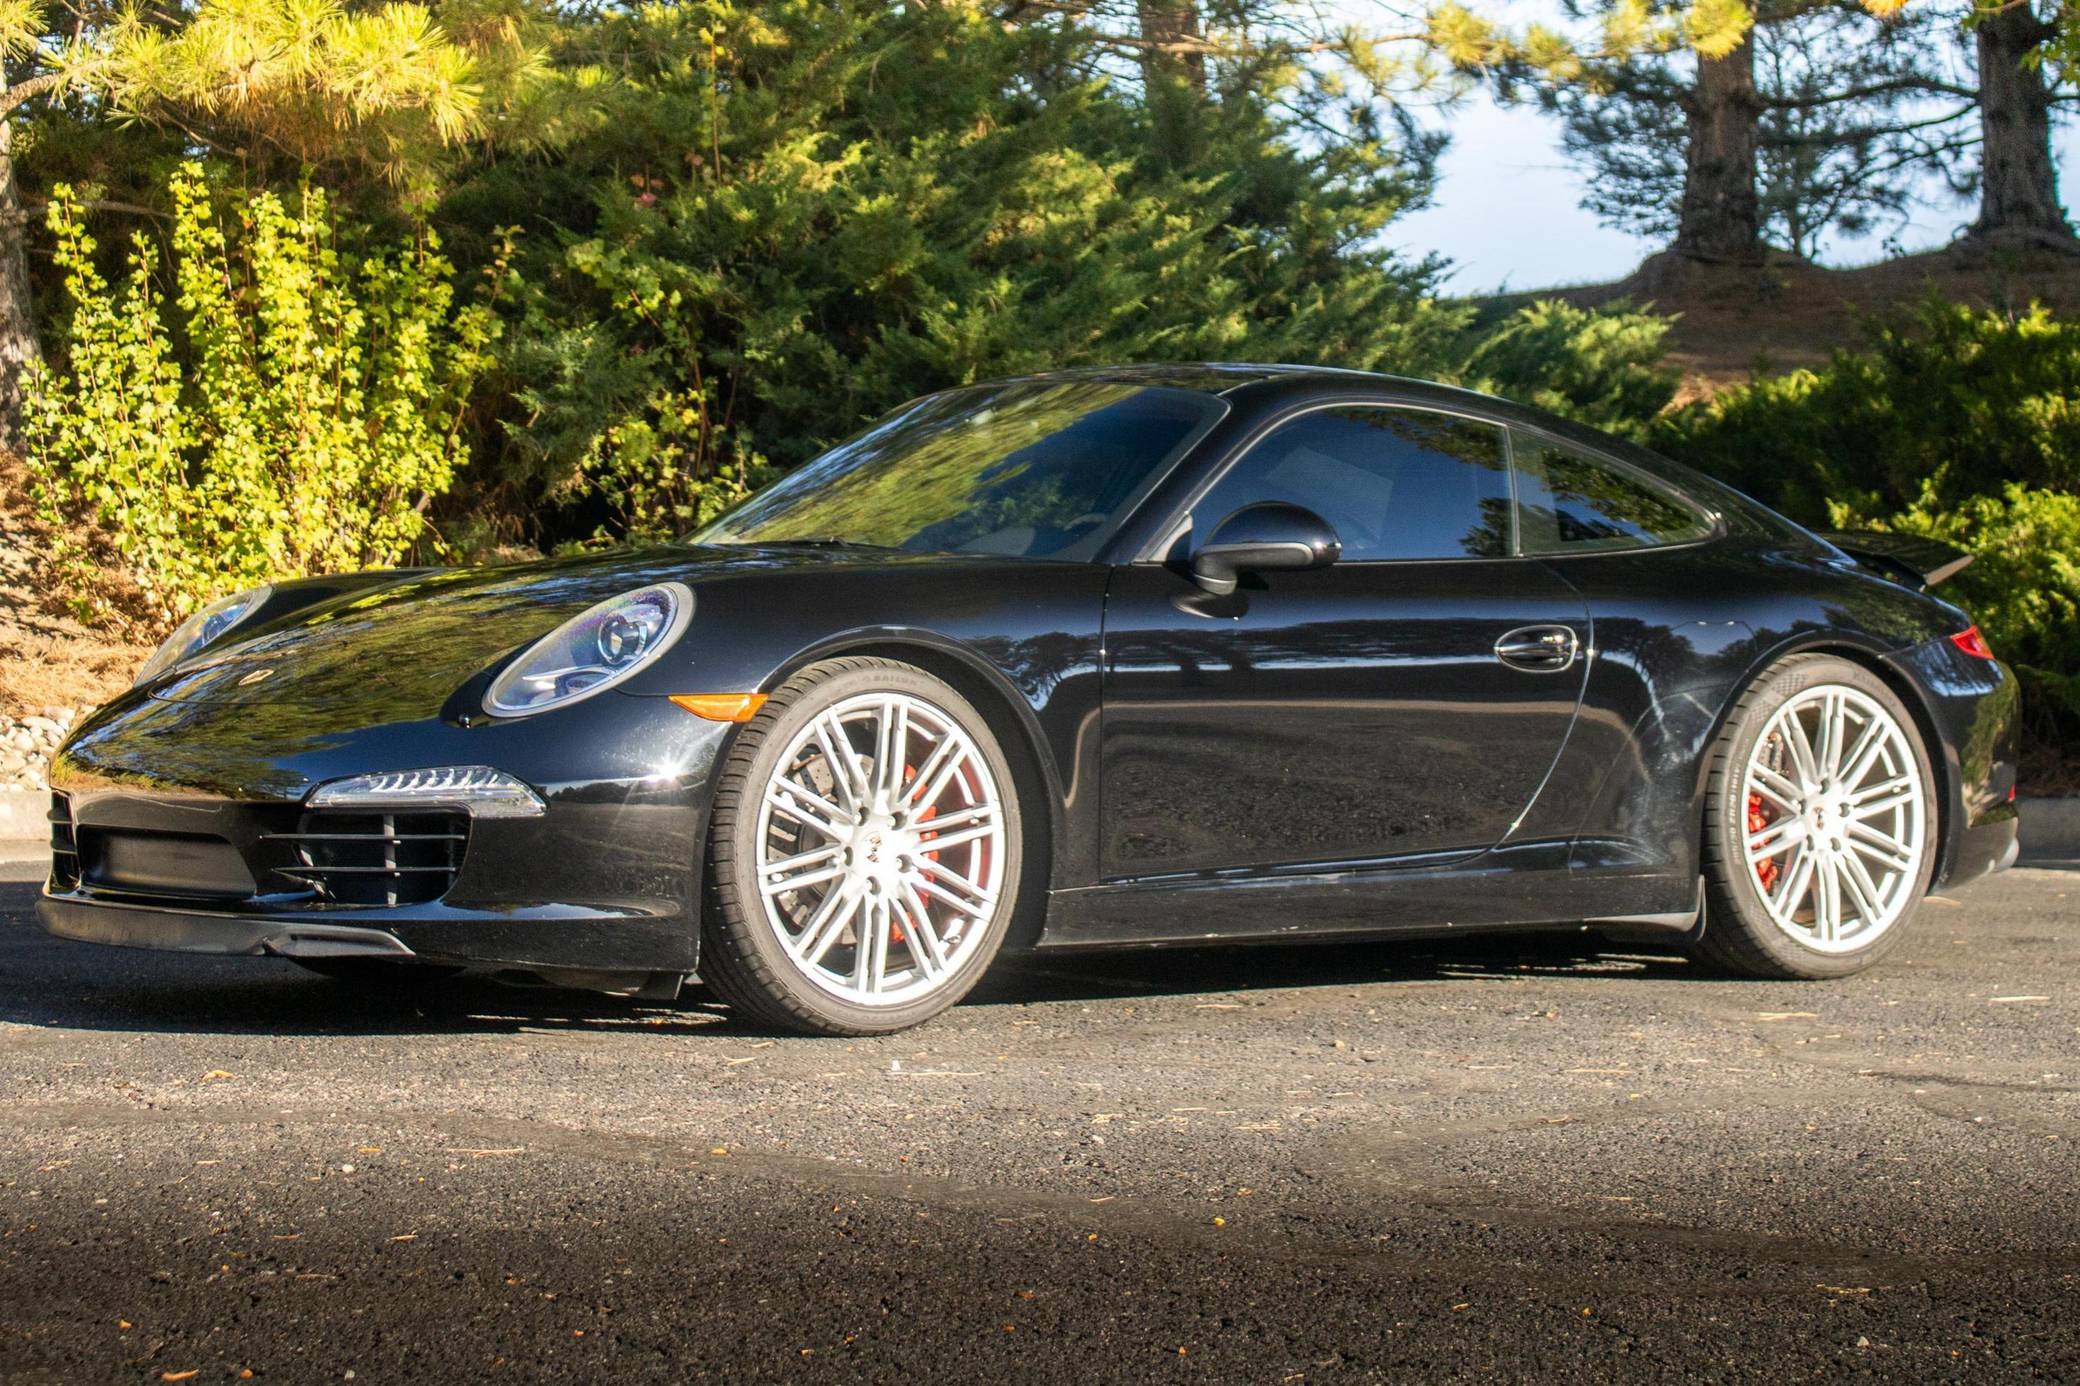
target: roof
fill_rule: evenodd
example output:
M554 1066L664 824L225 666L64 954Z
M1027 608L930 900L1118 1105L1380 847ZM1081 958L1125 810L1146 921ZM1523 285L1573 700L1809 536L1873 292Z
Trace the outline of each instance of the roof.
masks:
M1250 411L1278 410L1297 400L1305 401L1316 392L1359 391L1413 405L1452 410L1477 410L1479 416L1514 426L1534 428L1627 463L1704 499L1718 511L1758 512L1780 525L1788 523L1719 481L1628 441L1542 409L1462 387L1410 377L1329 367L1265 363L1164 363L1081 367L1033 376L1028 379L1112 382L1191 390L1227 398Z
M1024 377L1037 380L1113 382L1230 395L1254 386L1304 387L1313 383L1328 387L1383 386L1405 394L1450 396L1499 404L1505 401L1458 387L1410 377L1332 367L1273 363L1183 362L1076 367Z

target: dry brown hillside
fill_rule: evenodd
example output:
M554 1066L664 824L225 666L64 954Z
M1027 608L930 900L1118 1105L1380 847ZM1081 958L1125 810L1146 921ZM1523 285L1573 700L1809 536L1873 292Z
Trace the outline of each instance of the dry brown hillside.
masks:
M1484 302L1497 311L1536 299L1561 298L1587 308L1622 299L1677 317L1669 359L1683 370L1685 400L1749 379L1758 368L1775 371L1823 364L1833 349L1857 344L1859 320L1870 313L1934 294L1953 300L2020 311L2036 300L2062 314L2080 311L2080 257L2038 256L1964 263L1941 251L1856 268L1827 269L1788 256L1759 268L1679 266L1667 256L1652 257L1633 274L1617 282L1511 294Z

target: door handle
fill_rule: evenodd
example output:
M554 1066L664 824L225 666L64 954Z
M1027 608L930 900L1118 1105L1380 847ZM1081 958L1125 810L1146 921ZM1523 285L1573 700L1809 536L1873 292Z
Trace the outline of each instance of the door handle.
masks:
M1579 640L1573 628L1557 624L1526 626L1509 631L1497 640L1494 649L1496 657L1506 665L1532 672L1561 672L1572 666L1579 649Z

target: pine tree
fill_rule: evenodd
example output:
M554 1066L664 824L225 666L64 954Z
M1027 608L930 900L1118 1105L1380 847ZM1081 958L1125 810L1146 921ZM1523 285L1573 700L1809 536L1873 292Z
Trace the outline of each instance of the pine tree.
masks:
M2080 99L2067 75L2080 55L2080 6L2069 0L1759 0L1734 6L1708 26L1720 42L1743 36L1718 57L1701 43L1693 80L1663 40L1649 36L1584 67L1584 81L1549 84L1543 97L1567 117L1569 147L1598 172L1587 205L1617 224L1672 238L1679 253L1698 259L1753 259L1761 244L1748 236L1745 187L1756 186L1756 233L1804 252L1828 228L1863 230L1879 215L1903 215L1915 181L1933 172L1961 190L1976 186L1980 211L1960 248L2080 249L2058 198L2050 114L2059 103ZM1599 17L1606 29L1645 8L1644 0L1597 0L1572 6L1577 18ZM1706 7L1700 2L1684 14L1695 35Z
M1697 54L1696 80L1682 106L1686 120L1685 165L1674 248L1677 256L1691 261L1745 263L1759 259L1761 226L1756 188L1759 100L1755 83L1753 31L1743 34L1725 54Z
M1976 54L1981 141L1979 213L1966 238L1966 248L2020 248L2080 251L2058 196L2056 168L2051 149L2051 108L2060 95L2055 79L2060 54L2070 54L2080 23L2069 0L1976 0L1970 30Z
M1863 232L1886 214L1903 215L1912 182L1925 167L1953 167L1960 145L1942 132L1970 110L1970 90L1947 69L1944 24L1926 9L1882 21L1857 4L1794 0L1761 10L1758 23L1723 57L1649 52L1594 67L1583 82L1546 88L1544 99L1561 113L1567 150L1592 170L1585 205L1616 226L1670 241L1678 256L1692 261L1754 263L1769 243L1808 256L1828 230Z
M498 537L542 543L587 535L676 534L778 465L793 464L906 398L966 381L1105 360L1272 358L1416 371L1439 368L1456 349L1466 310L1434 302L1435 266L1397 258L1379 234L1429 184L1424 149L1401 145L1390 125L1358 138L1371 103L1333 140L1294 126L1296 67L1230 51L1207 54L1204 97L1180 80L1198 158L1177 161L1139 83L1141 50L1096 32L1085 17L1029 11L1016 24L961 6L890 7L872 0L776 0L748 10L722 0L693 0L573 21L557 69L596 93L598 116L549 159L488 157L443 200L439 228L458 253L500 225L527 224L510 294L517 318L500 383L512 393L471 508L521 521ZM594 64L615 80L591 85Z
M0 436L15 441L23 370L39 357L24 248L26 222L14 156L18 124L28 111L72 88L90 93L99 118L126 113L171 123L194 147L243 154L251 161L289 171L344 165L367 167L402 184L419 176L436 153L479 130L483 95L478 58L453 43L424 6L397 2L349 11L339 0L199 0L191 7L146 12L109 8L91 0L65 0L63 11L49 11L36 0L0 2L0 47L9 80L0 95Z

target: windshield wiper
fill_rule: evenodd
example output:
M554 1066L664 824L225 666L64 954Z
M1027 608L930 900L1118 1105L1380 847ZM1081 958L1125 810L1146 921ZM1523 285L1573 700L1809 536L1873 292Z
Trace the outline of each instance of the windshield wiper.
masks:
M905 552L898 547L850 539L834 535L824 535L781 539L753 539L738 541L751 544L770 546L793 546L823 548L861 549L886 552Z

